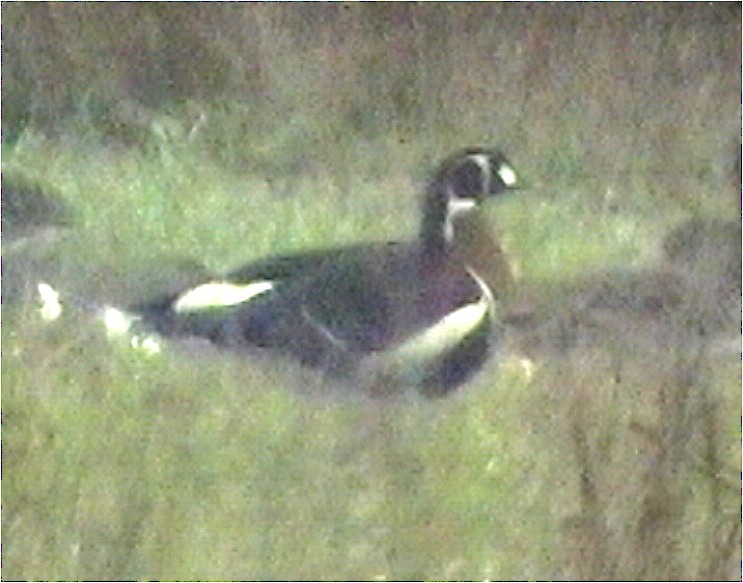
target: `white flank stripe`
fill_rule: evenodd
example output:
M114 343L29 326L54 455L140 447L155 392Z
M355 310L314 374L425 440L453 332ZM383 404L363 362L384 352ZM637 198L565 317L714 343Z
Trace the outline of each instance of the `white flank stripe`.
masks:
M440 320L434 325L405 342L394 350L394 357L406 361L424 362L454 347L481 322L488 312L489 306L485 297L481 297L478 301L455 310Z
M492 293L488 286L475 272L468 268L468 271L481 289L482 294L477 301L462 307L446 315L435 324L422 332L407 340L391 351L390 358L395 361L402 362L415 362L423 364L454 347L476 328L488 315L494 311L494 303Z
M230 306L245 302L272 289L274 284L269 281L260 281L242 285L226 282L212 282L201 285L186 292L177 299L173 306L174 311L178 313L196 311L207 308Z

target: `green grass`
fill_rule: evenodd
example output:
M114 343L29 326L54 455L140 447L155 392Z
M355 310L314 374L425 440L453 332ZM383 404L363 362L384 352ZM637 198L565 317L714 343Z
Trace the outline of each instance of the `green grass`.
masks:
M494 526L490 519L474 528L453 518L475 519L505 486L502 479L515 480L515 469L495 457L506 435L459 399L433 411L425 403L390 405L299 394L291 385L297 371L282 371L278 363L240 362L228 357L204 358L196 367L177 355L149 361L119 346L108 344L82 322L60 322L60 327L34 326L31 314L24 314L28 327L22 340L10 334L3 342L7 354L4 369L8 509L6 561L21 568L17 575L56 573L63 578L147 578L165 575L175 578L321 578L331 572L347 578L368 578L393 572L402 577L419 577L446 567L438 536L454 536L454 557L465 552L464 572L485 552ZM453 488L459 495L442 509L437 502ZM465 532L475 536L485 548L473 552ZM410 548L398 557L386 556L401 545ZM462 425L474 426L470 435L456 436ZM39 565L27 562L30 555L42 559Z
M220 355L180 345L152 359L107 340L97 325L72 309L54 324L41 324L32 304L6 309L3 329L5 568L11 578L324 579L541 578L579 572L580 540L602 531L596 522L604 514L611 534L605 542L603 570L625 576L656 572L627 552L634 535L617 526L638 524L643 490L654 483L634 453L650 447L638 427L665 431L654 387L673 383L675 372L642 358L628 361L632 379L617 387L610 353L600 348L562 363L541 363L531 378L515 357L489 367L450 400L373 402L278 360ZM60 284L106 297L148 291L165 277L159 259L186 256L217 272L272 252L403 237L415 227L416 201L403 165L393 165L386 179L355 184L352 202L324 176L310 180L286 198L259 180L227 174L216 164L187 149L166 160L134 150L119 151L61 148L55 142L29 136L4 160L8 169L21 168L58 187L79 221L54 251L63 266ZM641 265L652 260L646 249L658 241L658 222L631 210L605 210L585 188L553 198L534 188L489 210L526 279L558 281L602 265ZM729 517L736 498L699 467L701 452L670 480L683 513L668 528L680 545L670 556L679 573L704 572L707 545L718 524L707 512L713 501ZM720 421L718 469L733 477L738 426L730 420L740 370L725 361L697 386L713 393L714 415ZM607 510L587 508L579 477L593 471ZM577 447L576 431L587 433L587 445ZM636 486L627 486L627 474L636 476Z

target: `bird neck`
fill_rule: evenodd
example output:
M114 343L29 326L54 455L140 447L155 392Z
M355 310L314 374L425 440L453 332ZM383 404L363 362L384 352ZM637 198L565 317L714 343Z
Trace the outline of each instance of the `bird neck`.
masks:
M424 201L422 211L422 222L419 237L425 263L435 263L446 259L451 249L455 234L454 227L449 217L448 198L447 194L441 190L441 185L430 186Z
M441 192L429 191L423 211L423 220L420 236L423 269L436 271L453 261L472 269L490 286L496 296L502 297L512 287L513 277L511 266L504 254L491 224L479 209L473 209L460 213L452 214L448 205L448 196Z
M449 253L456 261L465 264L479 275L488 285L496 296L501 298L512 287L513 279L513 272L499 242L493 227L481 213L472 213L457 218L455 226L456 235L451 243Z

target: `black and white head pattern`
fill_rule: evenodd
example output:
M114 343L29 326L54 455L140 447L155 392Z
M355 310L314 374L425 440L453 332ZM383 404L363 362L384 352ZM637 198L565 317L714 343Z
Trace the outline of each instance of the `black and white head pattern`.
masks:
M444 236L447 241L451 241L454 235L453 226L453 218L472 210L486 197L500 194L517 186L517 179L515 171L505 157L499 151L477 150L469 150L452 158L444 164L438 178L442 183L446 197L446 206L444 226Z

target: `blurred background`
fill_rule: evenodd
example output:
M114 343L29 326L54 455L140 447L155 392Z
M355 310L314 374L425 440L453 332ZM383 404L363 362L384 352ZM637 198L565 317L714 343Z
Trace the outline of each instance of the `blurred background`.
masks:
M2 3L3 471L3 563L5 579L740 579L740 274L741 9L739 3L564 4L418 3L363 4L17 3ZM180 346L153 360L110 341L85 313L71 309L52 325L39 321L34 284L44 278L66 292L125 305L202 274L225 272L262 255L369 240L405 239L417 231L418 197L427 174L445 154L467 145L501 147L529 187L486 211L508 254L516 280L504 298L505 329L499 356L452 398L372 400L283 362Z

